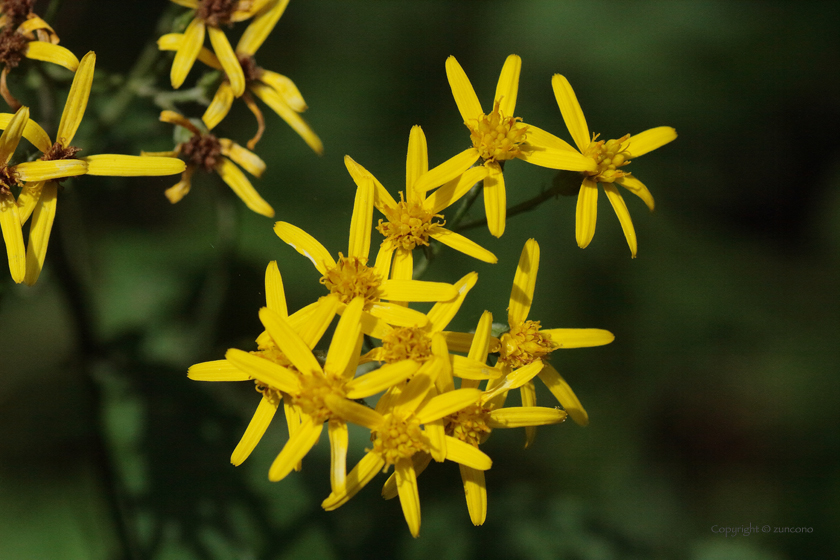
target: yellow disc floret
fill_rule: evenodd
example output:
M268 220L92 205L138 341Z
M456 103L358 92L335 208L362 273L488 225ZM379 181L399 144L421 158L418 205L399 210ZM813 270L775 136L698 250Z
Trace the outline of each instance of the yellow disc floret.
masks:
M408 327L397 327L382 338L382 360L389 364L409 359L421 363L426 361L432 356L431 339L426 331L418 328Z
M411 251L418 245L429 245L428 238L437 227L445 225L445 221L432 221L436 218L443 218L443 216L431 213L418 202L404 202L402 193L399 194L401 199L396 207L385 207L383 212L389 221L380 219L376 229L387 238L383 243L390 242L394 248L400 248Z
M612 182L630 174L617 169L628 164L630 155L627 149L630 134L626 134L622 138L605 141L596 141L598 135L593 135L592 141L583 154L594 159L599 167L594 171L584 173L593 177L596 182Z
M365 301L365 309L369 308L371 304L380 301L380 292L379 287L382 283L382 279L375 269L367 266L364 259L356 257L345 257L340 253L336 266L328 269L320 281L324 285L333 293L337 295L343 303L348 304L356 297L363 297Z
M395 413L386 413L384 417L384 421L381 428L372 432L371 437L374 452L378 453L385 461L387 465L395 464L399 459L409 458L419 451L428 451L430 446L420 427L419 421L412 412L406 416Z
M500 108L500 101L496 101L493 112L467 124L470 130L472 142L484 161L501 161L515 158L521 153L520 146L526 141L527 131L527 125L520 124L521 119L517 117L507 117L502 114Z
M492 430L487 424L489 417L489 410L478 404L474 404L445 418L447 434L475 447L486 440Z
M559 346L549 337L540 333L540 322L528 320L511 328L509 332L502 335L499 361L505 363L516 369L526 365L548 354Z
M315 423L319 424L329 420L332 413L325 403L326 396L332 394L344 399L346 395L341 382L318 374L311 374L299 376L301 384L300 392L292 398L292 402L300 408L302 412L311 416Z

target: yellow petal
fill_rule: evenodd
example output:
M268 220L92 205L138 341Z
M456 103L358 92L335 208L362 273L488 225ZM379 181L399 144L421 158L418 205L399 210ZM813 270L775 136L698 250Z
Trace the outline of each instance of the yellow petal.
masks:
M227 360L223 359L199 363L189 367L187 375L190 380L217 382L215 381L245 381L251 379L247 374L238 368L232 363Z
M251 91L264 102L288 124L295 132L299 134L315 153L319 155L323 154L323 144L320 139L302 117L290 107L284 99L273 89L265 85L253 82L250 86Z
M282 278L276 261L271 261L266 269L265 278L266 300L266 306L273 311L281 316L288 317L288 312Z
M369 254L371 237L372 218L374 203L374 196L375 188L373 182L370 178L365 178L357 186L353 208L349 236L348 256L367 260Z
M234 98L233 90L228 82L224 81L220 85L215 94L210 104L203 115L202 120L209 131L219 124L230 111Z
M483 190L486 216L490 233L497 238L502 236L505 230L506 214L506 196L504 178L502 171L497 162L492 162L485 165L488 170L488 175L484 181L484 188Z
M82 175L86 173L89 168L86 161L75 159L45 161L39 160L21 163L15 166L15 170L18 174L21 180L28 182L44 181Z
M479 158L479 153L477 149L473 148L469 148L418 177L414 184L414 189L418 192L425 192L431 190L457 178L467 171Z
M99 176L122 176L126 177L147 176L161 176L177 174L185 170L186 166L183 160L171 157L139 156L115 154L101 154L85 157L80 159L88 164L87 174Z
M234 466L238 466L246 460L263 436L276 412L277 406L264 396L263 396L253 416L242 437L232 453L230 460Z
M46 254L52 227L56 212L57 194L57 183L49 181L44 184L42 192L32 216L26 255L26 272L24 280L26 284L31 286L35 284L42 270Z
M466 357L458 355L451 355L453 374L461 379L482 380L501 377L502 373L501 370L487 365L486 362L479 361Z
M274 227L274 231L277 236L301 254L310 260L316 268L322 275L326 274L327 269L336 267L336 263L324 246L303 230L291 224L284 222L277 222Z
M364 304L364 297L355 297L344 309L333 336L324 365L324 371L328 373L339 374L345 370L354 357L358 360L358 354L353 356L358 340L361 335L361 327L360 322Z
M448 347L451 352L469 352L471 343L474 339L474 335L470 333L448 332L442 332Z
M428 466L431 462L432 458L430 454L425 452L417 452L411 456L416 476L419 476ZM392 474L383 486L381 493L384 499L389 500L397 497L398 493L395 474Z
M388 278L394 253L394 246L388 242L384 244L381 244L376 256L374 264L374 268L377 274L382 278Z
M492 460L484 453L475 447L451 436L447 436L447 459L472 468L478 470L485 471L492 467Z
M558 137L546 131L531 124L527 124L527 148L522 149L534 150L547 149L555 151L570 152L579 156L582 155L575 148L565 141ZM596 164L593 163L588 165L594 166ZM595 166L590 168L594 170Z
M578 197L576 209L576 239L580 248L586 248L589 244L594 236L596 226L597 214L598 184L586 177L583 181Z
M448 182L426 198L422 205L432 213L436 214L447 208L456 202L471 190L478 182L483 180L487 175L487 169L483 166L471 167L459 177Z
M245 79L243 70L238 58L224 32L220 29L216 27L210 26L207 29L213 49L221 64L229 81L233 93L235 97L239 97L245 92Z
M521 407L510 407L494 410L490 414L492 428L513 428L555 424L564 422L567 416L565 411L552 408L528 406Z
M375 188L374 206L382 211L384 207L392 208L398 206L395 200L373 174L361 165L356 162L347 154L344 158L345 166L358 187L362 186L366 180L372 180L374 184Z
M581 154L576 151L563 148L541 146L536 143L538 139L534 138L534 143L529 142L528 149L523 150L517 157L522 160L532 164L547 168L572 171L593 171L598 167L593 159Z
M536 388L532 380L520 386L520 396L523 407L536 407ZM525 431L526 439L524 447L527 449L533 444L536 436L536 426L525 426ZM495 408L501 409L501 405Z
M305 418L298 431L288 441L269 469L269 481L278 481L284 479L306 455L318 441L324 425L320 423L315 424L310 416Z
M251 151L232 141L226 138L223 138L219 140L221 146L222 154L227 156L237 164L256 177L260 178L266 168L266 164L261 158Z
M6 165L11 158L25 130L29 117L29 108L22 105L9 120L0 137L0 164Z
M342 398L332 393L324 397L324 401L332 413L348 422L373 430L378 428L384 420L384 417L378 412L364 405L355 402L346 398Z
M377 302L371 306L369 312L373 317L378 318L390 325L409 327L424 327L428 322L427 316L422 312L395 304L387 302ZM374 336L374 332L364 331ZM363 323L363 330L365 328Z
M479 321L471 342L468 347L468 357L471 359L481 363L486 363L491 338L493 315L488 311L484 311Z
M676 139L677 135L675 128L664 126L647 130L631 137L627 149L630 153L631 158L638 157L656 149Z
M395 468L395 472L397 487L403 513L410 531L413 537L418 538L421 521L419 496L416 475L410 458L402 458L397 461Z
M296 394L301 387L296 374L291 370L260 356L237 349L229 349L224 357L232 364L250 376L273 388L289 393Z
M94 52L90 51L83 58L78 66L64 108L55 140L65 147L69 146L83 118L87 105L94 73L96 57Z
M25 124L22 135L39 150L45 153L51 148L52 143L44 129L34 121L29 118ZM14 115L9 113L0 113L0 129L6 129L9 125Z
M257 192L245 175L232 161L224 157L219 159L214 168L222 179L250 209L259 214L268 217L274 217L274 210Z
M170 73L171 84L174 89L178 89L182 85L190 71L201 49L204 42L205 32L205 25L203 21L196 18L190 22L185 31L181 44L177 50L174 58Z
M417 193L426 191L418 191L414 189L414 185L418 178L428 171L428 151L426 139L422 129L418 124L412 127L410 134L406 162L406 194L408 201L413 201L418 199Z
M609 331L601 329L587 328L580 329L568 328L558 328L540 330L540 334L549 336L553 342L557 344L560 349L578 348L602 346L611 343L615 338L613 334Z
M237 45L235 53L253 56L260 47L271 32L287 7L289 0L280 0L269 10L261 14L246 28Z
M11 276L16 283L20 283L24 280L26 269L26 255L18 209L13 195L8 191L4 193L0 192L0 225L5 243Z
M300 310L289 317L288 322L291 327L300 337L309 349L314 349L331 323L339 305L338 297L333 295L320 298L317 302Z
M429 375L421 374L417 374L406 384L394 399L392 405L394 409L402 409L406 411L414 412L427 397L429 393L433 388L433 381ZM381 403L377 403L378 409Z
M41 181L32 183L25 184L18 196L17 203L20 220L22 226L28 220L34 210L43 190L43 185L47 182Z
M625 202L613 183L604 183L603 186L609 200L618 218L629 247L631 251L631 257L635 258L637 254L637 239L634 227L628 210Z
M345 385L347 398L352 399L366 398L400 383L413 375L420 368L420 364L412 360L405 360L391 364L387 364L377 370L372 371L355 378Z
M487 263L494 264L498 262L497 257L492 253L471 240L461 235L441 227L430 236L444 244L462 253Z
M346 422L335 418L331 418L328 423L328 431L331 452L330 461L331 466L330 471L330 479L331 491L335 493L344 491L346 487L346 461L349 439L348 428Z
M332 511L343 505L374 478L382 469L385 464L384 460L378 453L368 452L347 476L345 492L331 493L322 503L322 508L327 511Z
M573 89L567 79L563 76L559 74L555 74L552 79L552 86L555 96L557 102L566 125L578 149L582 152L589 146L591 140L589 130L581 108Z
M654 199L652 195L643 183L633 176L627 175L617 180L616 182L643 200L651 212L654 211L655 205Z
M159 50L166 51L178 51L184 40L184 34L178 33L170 33L160 37L157 42ZM208 66L217 70L223 70L221 64L215 54L207 48L202 46L198 52L197 59Z
M581 426L585 426L589 423L588 415L581 404L579 400L569 385L553 366L547 364L539 374L540 378L554 395L575 423Z
M482 402L486 403L501 393L521 387L529 382L543 369L544 363L538 359L531 363L519 368L506 376L503 382L494 386L492 390L484 393L481 398Z
M532 303L539 266L540 250L538 243L533 239L528 239L525 244L521 253L516 272L509 302L508 313L508 322L511 327L522 324L527 319Z
M448 80L456 103L464 123L480 118L483 114L480 104L474 89L462 68L453 55L446 60L445 68Z
M65 48L48 42L38 41L29 41L25 56L30 59L50 62L66 68L71 71L75 72L79 66L79 62L77 58L72 52Z
M313 355L307 344L290 325L287 319L267 308L261 308L258 314L263 325L268 331L275 343L300 372L307 374L321 373L322 369L318 361Z
M498 81L494 98L494 102L501 101L500 106L501 113L508 117L514 116L521 68L521 58L516 55L509 55L505 62Z
M283 75L263 69L259 79L259 81L275 90L280 97L287 103L292 110L299 113L308 109L307 105L300 91L291 79Z
M436 303L427 314L430 323L432 332L439 332L443 330L455 316L460 308L466 296L475 285L478 278L478 274L474 272L470 272L453 285L458 293L457 297L451 301Z
M444 419L440 419L424 424L424 433L429 440L430 448L430 453L437 462L443 462L446 458L446 441L445 424Z
M464 465L459 465L467 503L470 518L475 526L482 526L486 519L487 509L487 496L484 472Z
M416 415L421 424L435 420L456 412L476 403L482 395L481 390L469 388L467 389L459 389L438 395L426 402L420 409L416 411Z
M393 266L391 276L392 279L397 280L411 280L413 277L413 251L398 247L394 253Z
M186 168L181 177L181 180L170 188L166 189L164 193L168 200L173 204L179 202L182 198L188 194L191 188L191 178L194 171L194 165Z
M453 285L440 282L419 281L413 280L389 280L383 281L380 287L382 292L382 299L392 300L418 302L429 302L450 301L458 296L458 291Z

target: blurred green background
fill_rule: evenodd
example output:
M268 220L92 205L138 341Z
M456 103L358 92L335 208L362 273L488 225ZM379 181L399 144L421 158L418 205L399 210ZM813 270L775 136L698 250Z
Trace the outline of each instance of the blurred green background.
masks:
M288 435L279 416L251 458L237 469L228 460L259 399L249 384L205 384L186 379L189 364L222 357L228 347L253 348L267 262L277 259L293 310L324 294L313 267L272 233L273 220L250 213L215 176L196 176L191 194L174 207L162 195L176 178L124 179L89 177L65 182L45 271L36 287L0 285L0 559L152 558L157 559L519 558L540 559L824 559L839 555L840 483L838 269L840 246L840 41L837 2L653 1L293 1L256 58L261 66L292 77L311 107L305 116L324 141L326 152L320 159L265 105L267 132L256 150L269 167L255 185L282 219L305 228L334 253L345 249L355 187L341 160L348 153L395 193L403 187L408 129L423 125L433 166L470 145L443 71L447 55L457 56L487 110L505 56L516 52L523 60L517 115L569 140L549 85L552 73L563 73L573 83L591 129L610 139L665 124L677 128L679 140L634 162L630 170L648 185L658 204L652 215L637 198L625 195L639 236L639 257L632 261L612 209L601 195L597 234L585 251L574 240L575 198L559 197L510 220L500 241L480 228L466 234L500 256L498 265L487 265L444 250L426 278L451 281L474 269L480 278L452 327L468 331L486 308L503 320L519 251L529 236L540 241L542 260L531 317L550 327L594 327L612 330L617 340L607 347L555 352L552 362L573 386L591 415L589 428L568 424L540 429L535 446L523 451L520 431L498 431L484 447L495 463L487 475L490 511L484 527L471 526L456 466L436 464L419 478L423 520L420 539L411 539L397 502L379 498L379 478L340 510L326 514L318 506L329 491L327 438L305 460L303 470L278 483L267 482L266 470ZM171 149L171 126L160 124L150 96L134 98L112 129L98 126L163 14L184 13L172 3L77 0L61 2L52 25L74 54L98 53L95 90L77 141L89 153ZM525 200L549 187L555 172L514 161L505 168L509 205ZM53 134L66 92L58 88L53 99L26 97L34 63L13 72L9 86L32 106L32 116ZM245 144L257 125L239 104L216 132ZM756 534L728 538L711 528L751 526L813 528L808 534ZM168 90L169 55L161 54L146 89ZM351 465L361 456L366 434L351 432ZM179 110L197 118L204 108L184 103ZM56 71L56 81L65 89L70 73ZM540 385L539 401L553 402Z

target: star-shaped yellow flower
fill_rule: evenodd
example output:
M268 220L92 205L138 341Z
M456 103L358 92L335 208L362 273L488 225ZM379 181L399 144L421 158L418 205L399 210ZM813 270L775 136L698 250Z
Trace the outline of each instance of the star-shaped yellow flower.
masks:
M506 213L506 195L502 166L508 160L517 158L539 166L574 171L594 170L593 162L579 154L567 143L553 135L530 124L523 123L520 118L514 116L517 98L521 61L518 55L510 55L504 65L497 85L492 111L484 113L472 85L457 60L451 55L446 62L446 72L452 92L464 123L469 130L473 146L449 161L472 163L481 158L488 172L483 189L488 227L492 235L499 237L504 233ZM420 181L418 189L427 190L435 185Z
M637 241L635 231L625 201L614 184L620 185L642 199L652 212L654 208L654 199L645 185L628 172L621 169L633 159L656 149L676 139L677 134L674 128L665 126L654 128L635 135L627 134L620 138L606 141L597 139L597 134L591 135L581 108L570 84L564 76L557 74L551 79L554 93L566 125L580 153L591 161L595 167L583 171L584 177L578 199L576 213L576 237L579 247L586 248L595 234L597 213L598 183L602 184L606 194L619 220L633 257L637 255Z

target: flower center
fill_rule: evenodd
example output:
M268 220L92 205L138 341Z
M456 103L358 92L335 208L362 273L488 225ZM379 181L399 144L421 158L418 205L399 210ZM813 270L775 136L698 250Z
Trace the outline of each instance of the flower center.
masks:
M320 283L326 286L332 293L337 294L343 303L348 304L356 297L363 297L365 301L365 309L369 308L371 304L379 301L380 297L379 287L382 281L376 270L366 265L364 260L357 257L345 257L340 253L336 266L327 270L325 275L320 279Z
M529 364L553 351L557 346L550 337L540 333L540 322L528 320L511 328L509 332L502 335L499 361L508 364L515 369Z
M384 355L383 360L387 363L393 363L409 359L422 363L430 359L432 355L431 346L431 340L427 333L421 329L409 327L396 327L382 339L382 346Z
M327 395L333 394L343 399L346 395L339 381L326 378L320 374L299 375L301 386L299 394L292 397L292 402L300 407L303 412L311 416L315 423L323 423L331 418L332 412L324 402Z
M263 69L257 65L253 56L247 55L239 55L238 57L246 82L256 81L260 79L263 73Z
M227 24L231 22L233 12L237 9L238 0L202 0L197 8L196 17L210 26L217 27L223 24Z
M203 135L199 134L195 134L186 142L182 145L181 152L188 158L190 163L201 167L207 171L212 171L218 160L221 154L221 145L216 136L209 134Z
M29 42L22 34L15 32L15 28L8 24L0 33L0 61L6 68L11 69L17 67L23 57Z
M474 404L451 415L445 417L446 427L446 433L475 447L487 439L492 429L487 424L489 417L489 410L478 404Z
M519 124L520 118L516 117L505 117L500 110L500 101L496 101L493 111L488 115L483 115L473 123L467 124L471 134L471 138L474 146L479 152L484 161L501 161L515 158L521 153L520 146L526 141L527 125Z
M583 155L590 157L596 161L598 168L594 171L586 172L587 175L594 176L595 182L612 182L623 177L629 173L621 171L618 168L630 163L629 158L630 154L626 149L628 145L627 142L631 135L627 134L620 138L606 141L596 141L598 135L593 133L593 139L589 146L584 150Z
M428 451L430 447L420 427L419 420L411 413L406 418L393 413L387 413L384 418L383 426L379 429L372 432L371 437L373 444L373 451L380 454L388 465L394 464L400 459L409 458L419 451Z
M277 346L272 342L265 345L261 345L258 350L250 353L297 372L293 364ZM278 406L282 398L282 393L277 389L263 383L258 380L254 380L256 390L266 397L273 405Z
M72 146L64 147L61 142L56 141L52 146L40 159L46 161L50 161L68 159L73 159L78 152L82 151L82 148Z
M446 221L433 221L434 218L444 218L438 214L433 214L427 210L419 202L412 202L408 203L403 200L403 193L399 193L401 200L396 207L383 209L383 211L388 220L387 223L380 219L376 229L386 237L385 241L389 242L396 248L402 248L409 251L413 250L417 245L428 245L429 235L438 227L444 225Z
M2 165L0 168L0 194L4 195L10 193L10 187L20 185L20 180L14 167Z
M27 17L31 12L35 0L4 0L2 3L2 10L3 14L7 19L7 24L10 28L15 29L27 19Z

